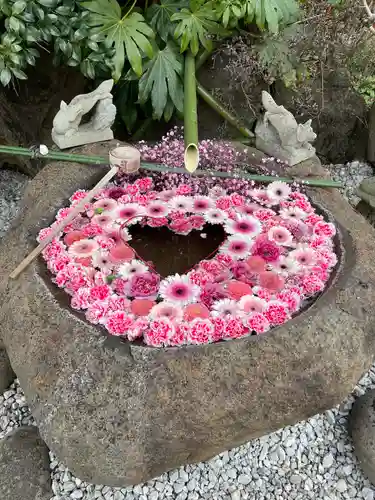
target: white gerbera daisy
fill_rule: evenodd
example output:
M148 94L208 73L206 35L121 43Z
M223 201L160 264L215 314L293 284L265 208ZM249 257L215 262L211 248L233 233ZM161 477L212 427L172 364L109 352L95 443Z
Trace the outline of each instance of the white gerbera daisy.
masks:
M206 221L207 222L211 224L220 224L224 222L228 218L228 214L224 211L220 209L214 208L213 208L204 213L204 217Z
M216 317L221 316L226 316L230 315L231 316L238 317L241 313L241 311L237 301L230 299L222 299L213 303L211 313L211 315Z
M228 220L225 226L226 233L244 235L249 237L253 237L257 235L261 232L262 227L260 221L254 217L250 216L240 216L235 220L231 220L233 219Z
M279 212L280 217L284 219L287 219L300 220L304 219L307 215L303 210L298 207L289 207L287 208L281 209Z
M275 200L280 201L284 200L288 198L291 192L291 189L288 184L285 183L280 181L276 181L271 183L270 183L267 188L267 193L270 197L271 198Z
M179 196L174 196L169 202L169 207L171 211L186 212L191 212L193 209L193 199L192 197L181 195L177 195Z
M130 280L133 276L137 274L141 274L147 272L148 270L147 266L144 264L139 260L133 259L132 261L124 263L119 267L118 272L119 275L126 280Z
M296 259L289 257L284 256L280 256L277 262L271 264L272 269L282 275L287 277L291 275L297 274L300 270L300 266Z

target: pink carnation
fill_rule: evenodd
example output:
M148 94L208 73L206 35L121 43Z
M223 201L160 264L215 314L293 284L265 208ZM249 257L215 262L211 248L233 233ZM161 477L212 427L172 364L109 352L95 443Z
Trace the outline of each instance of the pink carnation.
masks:
M167 318L161 318L155 320L150 323L150 327L145 334L145 340L146 344L156 347L159 347L164 345L168 345L169 341L175 333L175 328L172 322Z
M237 207L242 206L244 205L246 200L245 199L243 196L237 193L234 193L230 195L231 203L232 201L233 206Z
M221 340L224 336L226 324L226 320L219 316L219 317L212 318L212 322L214 329L212 335L212 341L216 342L217 341Z
M252 248L252 255L256 255L261 257L267 262L273 262L277 261L281 254L280 247L275 243L262 236L255 241L255 243Z
M89 304L88 308L86 312L86 319L92 323L97 324L101 322L107 313L108 309L108 304L102 301L96 301L90 304Z
M147 273L138 274L134 275L130 283L130 292L132 296L137 297L147 297L157 295L159 288L160 280L159 276L153 273L145 272Z
M316 223L313 230L315 235L321 236L325 236L328 238L332 237L336 234L336 230L335 226L331 223L327 223L323 221L321 221Z
M230 196L222 196L216 200L216 208L218 208L222 210L226 210L230 208L232 205L232 201Z
M145 177L136 180L135 183L138 187L139 191L143 193L148 191L152 189L153 185L153 182L151 178L149 177Z
M186 184L181 184L177 187L176 194L179 195L190 195L192 192L192 190L190 186Z
M111 294L112 292L111 288L107 285L103 284L105 285L99 285L92 287L90 292L90 296L93 301L98 300L104 300L108 298Z
M134 321L132 317L125 312L119 311L112 313L106 318L105 325L108 331L113 335L125 335L129 329L133 326Z
M138 318L133 324L131 328L128 330L127 335L129 341L133 341L141 337L147 329L148 329L149 325L148 321L142 318Z
M229 317L226 321L224 334L224 338L227 339L233 339L241 337L248 333L248 331L245 327L240 319L233 317Z
M190 326L189 339L190 343L195 344L204 344L210 342L212 335L214 331L214 327L209 319L201 319L197 318L191 322Z
M254 313L246 320L246 324L250 330L255 332L259 334L267 332L270 328L270 324L268 320L264 314L260 313Z
M276 325L280 325L286 322L290 318L289 313L286 305L278 301L270 302L264 314L267 319L271 324Z
M82 309L87 309L91 301L92 301L90 297L90 288L88 287L82 287L75 292L71 300L71 304L72 308L77 310Z

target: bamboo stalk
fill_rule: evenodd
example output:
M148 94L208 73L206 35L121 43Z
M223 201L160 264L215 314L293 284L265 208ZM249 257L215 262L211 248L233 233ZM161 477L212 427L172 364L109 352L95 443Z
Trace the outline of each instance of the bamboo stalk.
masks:
M292 178L269 176L265 175L224 172L197 169L193 175L203 177L232 178L268 183L278 180L288 183L292 183L296 180ZM88 156L76 154L63 153L59 153L59 160L63 161L84 163L89 164L108 164L108 158L97 156ZM182 168L171 168L162 164L142 162L141 169L157 172L163 172L187 174L186 169ZM322 179L299 179L298 182L318 187L325 187L342 188L342 183L330 180ZM15 155L28 156L35 156L35 153L26 148L5 146L0 146L0 153L7 153ZM46 155L36 154L37 158L56 159L51 152Z
M113 166L111 169L94 187L74 208L71 213L58 224L56 226L50 234L44 239L41 242L16 268L10 275L10 279L16 279L26 268L45 248L67 225L83 211L86 204L89 203L99 190L106 186L111 179L116 175L118 168Z
M243 135L248 138L254 138L254 133L245 126L241 124L240 120L238 119L222 106L220 102L215 99L201 84L197 81L196 89L199 96L212 108L223 118L234 127Z
M195 58L189 49L185 56L184 85L184 129L185 151L185 167L188 172L192 173L197 169L199 161L198 140L198 126L197 105L196 82L195 71L196 73L195 62Z

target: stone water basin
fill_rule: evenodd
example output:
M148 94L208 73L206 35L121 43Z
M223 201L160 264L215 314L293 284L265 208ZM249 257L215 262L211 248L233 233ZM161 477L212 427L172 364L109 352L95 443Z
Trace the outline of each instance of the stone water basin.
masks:
M328 288L313 305L284 325L264 335L206 345L161 349L120 342L118 338L108 338L102 331L68 308L47 275L43 261L35 261L16 281L9 281L7 276L34 246L38 231L51 223L56 212L76 189L91 187L103 174L106 168L72 164L54 163L46 166L30 183L25 194L22 214L4 240L0 254L1 281L0 290L0 334L13 368L21 383L42 437L58 459L78 477L91 483L119 486L137 484L183 464L205 460L227 449L329 409L342 401L371 363L374 351L375 291L375 231L343 199L336 190L308 190L312 201L331 214L339 228L337 243L341 260ZM83 147L79 152L101 154L108 144ZM316 175L323 176L325 172L316 166Z

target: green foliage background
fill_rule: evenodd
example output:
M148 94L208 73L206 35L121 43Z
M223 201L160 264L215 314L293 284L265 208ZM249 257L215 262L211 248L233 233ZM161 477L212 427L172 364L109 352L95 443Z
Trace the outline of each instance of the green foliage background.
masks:
M0 49L0 82L5 86L14 83L14 79L27 79L27 65L35 65L41 49L45 47L53 51L55 63L76 67L89 79L113 77L116 83L116 102L119 114L128 130L132 131L137 119L139 111L156 119L170 119L175 110L181 112L183 108L183 53L189 49L195 56L203 51L211 51L214 42L239 33L254 25L261 34L267 32L275 36L281 28L295 21L299 13L299 6L296 0L149 0L138 1L96 0L0 0L0 12L2 16L2 27ZM267 59L266 54L260 56Z

